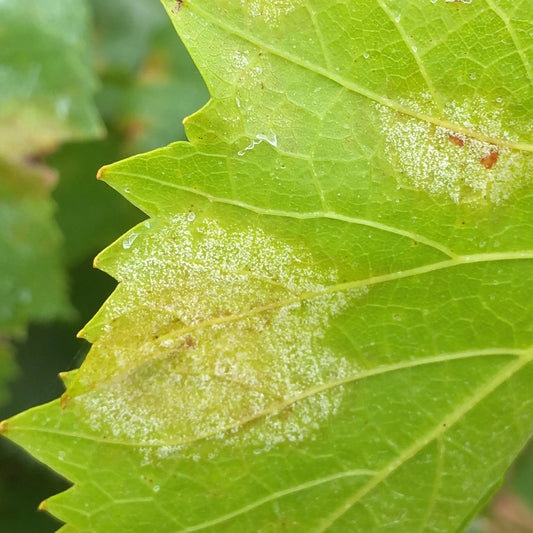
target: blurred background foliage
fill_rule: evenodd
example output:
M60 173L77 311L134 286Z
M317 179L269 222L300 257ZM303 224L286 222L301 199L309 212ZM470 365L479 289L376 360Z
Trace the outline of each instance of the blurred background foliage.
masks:
M198 109L209 99L205 85L175 32L161 4L156 0L8 0L0 5L0 420L57 397L64 391L57 373L78 367L88 350L88 344L75 336L114 289L115 281L91 267L95 255L145 216L105 184L95 180L97 170L105 164L185 138L181 119ZM43 533L59 529L54 519L36 508L43 499L68 487L68 483L5 440L0 438L0 532Z
M31 407L58 397L63 389L57 373L78 367L88 350L88 343L74 337L113 290L115 281L91 267L94 256L145 216L94 176L102 165L185 138L181 119L199 109L209 98L204 84L158 0L8 0L0 3L0 420ZM36 510L41 500L66 488L70 485L4 439L0 439L0 532L42 533L55 531L59 526L52 517ZM533 446L528 447L513 467L499 493L469 527L469 533L533 533Z

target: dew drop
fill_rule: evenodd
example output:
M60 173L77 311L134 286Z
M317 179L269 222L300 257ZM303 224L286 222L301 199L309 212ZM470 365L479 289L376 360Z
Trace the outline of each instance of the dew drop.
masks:
M130 233L130 234L126 236L122 243L124 249L129 249L132 245L138 236L138 234L136 233Z

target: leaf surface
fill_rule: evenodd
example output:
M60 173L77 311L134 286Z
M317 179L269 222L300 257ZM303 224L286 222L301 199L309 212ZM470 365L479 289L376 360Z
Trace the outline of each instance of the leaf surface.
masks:
M120 281L116 291L82 332L94 346L61 399L5 421L2 431L76 484L72 489L47 501L46 508L68 524L64 531L158 531L165 533L201 531L402 532L460 531L495 489L509 464L530 436L533 427L531 294L531 204L532 124L527 112L533 102L531 79L531 3L490 0L467 2L377 0L325 2L292 0L262 1L165 0L164 5L205 78L213 99L185 123L189 143L181 142L104 168L99 175L150 216L97 257L97 265Z

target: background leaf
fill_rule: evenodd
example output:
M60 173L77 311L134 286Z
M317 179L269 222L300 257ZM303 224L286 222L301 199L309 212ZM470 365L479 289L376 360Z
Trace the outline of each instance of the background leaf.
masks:
M0 314L0 339L7 348L7 336L22 336L30 319L41 321L66 317L71 311L68 304L65 274L62 263L61 238L54 217L55 208L49 194L55 180L54 172L38 163L43 154L65 140L92 137L102 134L102 126L92 99L96 84L90 65L87 43L89 24L87 8L83 0L76 0L63 7L52 1L39 2L25 0L20 2L5 2L0 5L0 118L0 246L2 253L0 260L0 297L3 305Z
M89 32L87 4L83 0L61 3L50 1L23 0L18 2L3 2L0 8L2 31L0 35L0 77L2 88L0 99L0 113L2 117L0 128L0 138L3 152L12 158L32 155L50 150L65 140L91 137L102 134L102 126L92 98L96 87L96 81L90 67L88 41Z
M48 502L49 510L70 523L66 530L143 530L157 523L162 531L311 530L428 531L461 529L495 488L508 465L532 433L530 299L523 289L531 275L530 185L525 177L531 164L531 128L524 111L532 100L527 58L528 4L518 3L351 2L311 7L295 2L241 4L194 1L166 5L204 74L214 100L186 124L190 145L182 143L114 165L103 172L105 179L151 216L101 255L98 265L121 281L118 290L84 330L94 347L62 400L21 414L3 426L8 435L78 484ZM222 59L213 53L212 41L221 47Z
M85 29L82 44L97 70L91 77L100 76L100 88L96 100L98 111L105 119L108 135L102 139L67 143L46 159L46 166L19 170L24 174L38 174L37 191L42 189L43 175L53 187L54 208L49 201L48 218L36 231L37 235L46 227L54 227L55 247L49 249L50 256L60 266L59 255L67 261L70 294L76 314L62 315L62 320L30 327L27 331L19 325L25 336L6 346L15 354L19 369L16 375L12 358L0 357L0 403L6 399L5 379L16 376L10 387L9 401L0 406L0 419L56 397L62 392L57 375L58 371L78 366L87 352L86 343L74 336L102 303L115 285L111 279L91 267L94 254L141 219L139 211L113 191L94 179L98 167L139 150L151 149L156 144L165 144L183 136L181 118L201 105L208 98L200 75L189 66L192 62L178 41L165 13L160 4L149 0L134 0L124 5L89 2L93 23L92 32ZM46 467L31 462L21 451L4 439L0 443L0 514L3 528L10 531L43 533L57 529L57 522L47 514L37 512L38 503L46 496L64 489L68 485ZM152 87L156 93L181 83L195 86L188 97L180 98L181 108L149 121L142 128L134 127L136 110L123 104L132 100L128 93L141 89L149 94ZM170 44L166 54L172 54L170 62L165 63L165 75L146 83L144 73L151 62L150 57L160 55L162 42ZM125 52L136 61L124 64L108 55L123 25L123 35L130 40ZM21 258L28 262L28 254L8 255L9 267L13 272L27 272L30 265L17 263ZM145 46L140 46L139 34L150 27ZM15 44L17 34L10 32L11 46L23 48L24 43ZM140 14L129 21L122 15L126 12ZM31 9L21 1L19 14ZM74 17L69 18L69 31L75 27ZM54 185L52 167L59 178ZM27 254L31 252L30 242L25 242ZM116 97L116 85L120 86L120 98ZM40 54L36 52L30 56L35 60ZM60 242L57 224L63 236ZM158 24L146 24L151 19ZM69 15L65 10L58 15ZM40 251L44 243L38 242ZM47 58L46 69L51 64Z
M0 246L3 252L0 261L0 270L2 274L0 285L0 298L3 304L0 316L0 331L12 334L21 334L30 317L36 320L44 320L65 315L69 308L66 293L59 248L61 238L53 217L53 206L49 194L49 188L39 173L24 169L20 166L0 162L0 173L2 177L0 184L0 228Z

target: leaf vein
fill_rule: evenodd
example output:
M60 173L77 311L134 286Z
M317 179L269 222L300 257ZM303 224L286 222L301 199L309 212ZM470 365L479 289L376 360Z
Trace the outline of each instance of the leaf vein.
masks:
M299 219L318 219L323 218L361 225L388 232L408 238L431 247L441 252L451 258L457 258L458 256L448 248L441 244L435 241L418 234L374 221L339 214L332 212L311 212L303 213L277 210L258 207L237 200L226 198L220 198L194 188L179 185L152 177L147 175L120 171L114 171L114 175L119 175L139 178L193 194L204 197L212 202L227 204L242 208L256 213L261 215L276 216Z
M391 99L384 97L345 78L311 62L287 52L278 49L254 36L253 37L242 30L225 22L220 18L215 17L210 13L191 2L187 6L210 23L246 41L255 46L263 49L274 55L302 68L321 76L353 92L370 99L377 103L390 108L404 114L466 136L490 144L518 150L533 152L533 144L494 137L442 118L437 118L410 108Z
M366 495L386 479L402 465L412 458L431 442L437 439L447 431L465 415L474 408L501 385L508 380L526 365L533 360L533 350L526 357L520 358L500 370L493 379L488 382L459 407L445 418L443 423L439 423L435 428L417 441L400 455L383 468L380 473L343 503L336 511L329 516L312 533L324 533Z
M210 527L221 523L248 512L260 506L283 497L341 479L349 477L370 476L375 474L373 470L357 469L343 472L311 481L283 490L271 494L252 503L241 508L221 516L215 519L182 529L179 533L189 533Z

